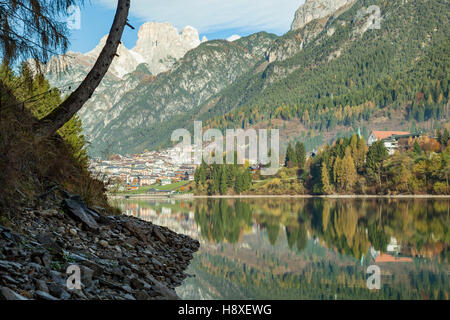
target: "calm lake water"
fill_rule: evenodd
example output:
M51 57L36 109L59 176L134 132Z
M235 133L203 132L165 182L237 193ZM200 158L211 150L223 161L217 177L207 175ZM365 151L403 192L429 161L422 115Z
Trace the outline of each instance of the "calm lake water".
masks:
M187 273L191 274L176 291L182 299L448 299L450 287L449 249L450 199L230 199L195 199L184 200L162 199L139 199L115 200L125 214L132 215L198 239L201 244L199 252L195 254ZM367 273L368 268L373 265L379 266L381 288L369 290L367 282L372 273Z

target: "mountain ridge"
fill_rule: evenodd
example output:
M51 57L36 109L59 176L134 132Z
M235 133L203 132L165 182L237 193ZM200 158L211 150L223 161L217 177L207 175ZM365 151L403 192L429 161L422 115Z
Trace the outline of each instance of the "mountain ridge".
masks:
M167 144L171 131L177 128L191 128L194 120L205 121L204 127L226 128L230 126L243 128L264 125L270 127L275 123L288 127L283 137L288 141L293 139L310 140L309 147L313 148L359 126L366 131L384 121L385 125L400 126L405 129L418 125L425 129L430 118L441 124L448 112L448 79L434 68L430 75L426 75L427 66L420 65L420 58L428 59L430 64L445 63L440 56L449 44L444 35L449 26L445 22L445 4L443 0L430 0L425 3L402 1L391 3L358 0L340 2L341 6L326 15L319 12L319 17L279 37L262 31L233 41L219 40L204 42L176 61L170 70L154 75L141 72L139 77L129 73L126 85L110 85L117 99L102 109L106 114L90 112L87 108L82 118L92 144L92 153L98 155L102 153L102 148L119 153L137 152ZM381 8L381 30L368 29L369 16L360 13L371 4ZM431 104L414 103L414 96L422 90ZM432 90L443 95L440 99L424 91ZM439 81L439 89L427 88L435 85ZM305 7L316 1L307 1ZM430 18L425 20L424 11ZM96 121L93 126L90 117Z
M445 22L443 1L429 1L425 3L407 2L385 5L380 1L363 2L359 0L337 17L329 16L328 20L321 23L326 26L314 37L313 41L292 54L288 54L288 59L279 59L270 63L264 71L247 79L247 83L234 83L232 92L216 99L211 113L215 115L206 125L221 128L232 126L250 126L261 122L270 127L270 122L277 118L286 122L296 122L300 131L296 136L286 137L285 143L293 138L307 142L319 135L327 135L328 139L318 139L315 147L336 138L337 129L355 132L359 125L367 131L373 128L383 129L387 125L400 126L409 130L420 124L423 129L431 130L430 125L424 121L434 121L433 127L446 120L448 113L448 77L444 74L449 65L442 61L449 43L444 34L449 27ZM382 30L367 30L367 17L359 17L358 13L369 4L378 4L382 9ZM296 41L300 43L298 35L304 28L288 32L275 42ZM430 66L417 64L409 59L416 59L418 54L432 66L441 63L441 69L434 67L430 75L425 75ZM416 104L414 96L424 91L429 103L420 102ZM398 78L405 90L392 83L392 78ZM416 67L415 75L407 76L411 65ZM429 19L423 18L424 11ZM387 120L378 122L382 117ZM383 31L383 26L390 31ZM226 108L228 113L221 113ZM378 126L384 122L383 127Z

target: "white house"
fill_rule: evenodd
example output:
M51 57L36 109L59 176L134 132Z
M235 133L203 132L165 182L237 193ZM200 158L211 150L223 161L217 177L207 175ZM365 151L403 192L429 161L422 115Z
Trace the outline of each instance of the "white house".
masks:
M398 142L395 138L395 136L400 135L408 135L411 133L404 131L372 131L368 139L368 145L370 146L375 142L380 140L384 141L384 144L388 151L389 155L393 155L398 148Z
M397 254L399 253L401 248L400 244L398 244L397 239L393 237L390 238L390 242L387 246L386 250L388 253L392 253Z
M172 180L170 179L161 179L161 185L168 185L172 183Z

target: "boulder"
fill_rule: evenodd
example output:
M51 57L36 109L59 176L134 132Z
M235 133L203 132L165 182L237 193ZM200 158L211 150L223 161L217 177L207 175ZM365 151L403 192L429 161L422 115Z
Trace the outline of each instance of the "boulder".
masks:
M58 300L57 298L53 296L48 293L39 290L35 292L35 294L36 298L42 300Z
M157 239L164 243L167 241L166 238L161 232L158 227L154 227L156 228L153 228L153 233Z
M93 230L98 230L99 226L96 221L96 218L99 218L98 214L93 211L88 209L86 205L83 203L79 197L75 196L69 199L64 199L64 208L66 212L70 215L76 220L80 221L90 229Z
M9 288L5 287L0 287L0 300L28 300L27 298L17 293Z
M131 221L125 221L123 224L123 225L126 229L130 231L130 233L137 237L139 239L145 242L147 242L147 232L136 223Z

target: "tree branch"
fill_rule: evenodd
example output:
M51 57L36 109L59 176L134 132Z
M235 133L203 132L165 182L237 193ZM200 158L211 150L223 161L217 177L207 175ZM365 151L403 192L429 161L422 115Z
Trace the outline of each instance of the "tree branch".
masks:
M48 115L39 121L35 134L36 138L40 141L51 136L77 113L82 107L86 101L90 98L105 75L114 58L123 33L124 28L127 23L127 19L130 5L130 0L118 0L118 3L114 20L105 45L102 50L93 67L86 77L76 90L62 103Z

